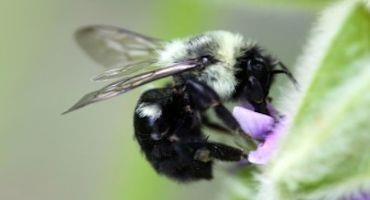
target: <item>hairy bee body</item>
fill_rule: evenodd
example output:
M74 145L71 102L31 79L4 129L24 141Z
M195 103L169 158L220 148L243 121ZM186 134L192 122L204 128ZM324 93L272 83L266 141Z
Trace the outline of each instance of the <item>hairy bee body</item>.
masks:
M201 144L207 142L205 137L201 131L201 124L199 118L199 111L194 111L187 107L189 104L188 100L179 94L175 94L170 87L163 89L155 89L147 91L142 95L136 108L134 119L135 136L143 152L148 160L156 171L169 177L183 181L187 181L201 179L212 179L212 161L204 162L194 159L195 152L197 151L198 147L188 144Z
M262 56L257 47L244 43L240 35L222 31L208 33L188 39L178 40L168 44L159 53L159 64L165 66L182 60L196 58L202 54L205 68L191 71L174 77L174 86L147 91L141 97L136 108L134 119L135 135L147 159L158 172L179 181L186 181L212 178L212 170L214 159L226 161L239 161L246 155L242 150L232 147L208 141L202 132L203 112L210 108L215 108L218 115L231 129L239 129L238 125L226 108L220 106L223 102L243 98L247 98L251 95L244 91L248 84L244 79L251 75L247 68L247 64L240 60L249 52L253 53L249 61ZM259 99L262 108L260 112L265 112L264 104L271 80L268 79L265 87L266 91ZM260 61L267 63L268 67L273 68L273 59L268 58ZM262 87L252 93L261 93ZM189 79L193 79L191 84L188 84Z
M93 103L119 95L146 83L172 75L173 81L165 87L148 90L142 94L135 109L134 118L135 137L148 161L158 173L181 182L200 180L210 180L213 176L213 165L216 160L225 161L239 161L247 156L247 152L241 149L208 140L207 136L202 132L202 127L206 126L235 136L235 133L241 133L240 126L229 110L223 104L230 101L248 101L256 112L268 114L267 105L269 92L274 76L279 73L284 73L294 80L287 68L279 61L266 53L255 44L245 40L241 35L223 31L208 32L192 37L165 42L123 29L107 26L92 26L80 30L77 35L78 42L95 60L106 65L118 64L118 67L108 70L94 80L107 80L117 78L121 78L99 90L89 93L66 112L72 111ZM222 125L209 120L205 114L207 110L213 110L217 118L221 121ZM105 44L104 51L90 47ZM145 73L137 73L145 69Z
M171 87L148 90L141 97L135 110L134 120L135 136L144 154L156 171L178 181L184 182L204 179L208 180L212 178L213 159L217 159L227 161L237 161L242 159L246 154L241 150L218 143L208 141L206 136L202 133L202 123L203 119L202 112L208 107L210 102L206 102L202 105L195 99L199 97L184 86ZM196 86L202 87L200 84ZM226 110L222 110L221 113Z

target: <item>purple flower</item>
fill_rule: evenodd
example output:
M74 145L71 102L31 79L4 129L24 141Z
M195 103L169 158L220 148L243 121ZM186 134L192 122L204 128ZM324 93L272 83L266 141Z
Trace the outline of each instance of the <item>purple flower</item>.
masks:
M259 164L266 164L272 157L277 148L279 141L283 134L285 130L286 124L286 117L279 116L277 111L269 104L269 110L272 116L263 114L253 111L252 107L248 103L244 103L243 107L236 106L233 111L233 114L241 126L244 132L250 135L255 140L260 142L258 145L256 150L250 152L248 157L248 161L252 163Z
M343 198L341 199L344 200L370 200L370 193L362 192L358 192L360 193L350 195Z

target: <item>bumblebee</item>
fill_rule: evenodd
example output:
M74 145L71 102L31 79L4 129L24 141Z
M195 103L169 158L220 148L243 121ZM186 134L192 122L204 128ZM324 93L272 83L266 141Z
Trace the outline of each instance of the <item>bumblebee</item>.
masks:
M252 139L242 132L240 126L229 110L223 104L227 102L240 101L246 101L250 103L256 112L268 114L267 104L271 85L276 74L285 74L293 81L295 81L291 73L280 61L268 54L255 43L245 39L239 34L223 31L217 31L207 32L191 37L169 41L160 40L121 28L110 26L99 25L85 27L76 32L77 43L96 61L110 68L93 79L99 81L113 80L113 82L98 90L87 94L66 112L70 112L90 104L115 97L147 83L167 77L172 77L172 81L164 87L147 90L141 96L135 109L134 118L135 137L141 148L146 158L155 170L160 174L181 182L212 179L214 161L239 161L247 156L248 151L210 140L202 131L203 125L231 135L238 135L249 141ZM207 110L213 110L220 123L212 122L206 115Z

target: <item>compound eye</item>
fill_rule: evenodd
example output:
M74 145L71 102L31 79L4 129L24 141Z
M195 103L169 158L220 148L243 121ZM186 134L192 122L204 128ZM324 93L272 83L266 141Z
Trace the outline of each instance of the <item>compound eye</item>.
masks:
M212 63L213 61L213 60L212 56L208 55L204 55L206 56L202 56L200 59L201 64L205 66L206 65L208 65Z

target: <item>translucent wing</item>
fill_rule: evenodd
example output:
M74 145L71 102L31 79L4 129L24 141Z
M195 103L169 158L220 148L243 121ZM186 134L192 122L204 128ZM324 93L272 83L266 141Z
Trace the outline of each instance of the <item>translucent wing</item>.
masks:
M101 101L120 95L149 82L180 73L193 69L200 66L196 60L188 60L190 61L185 61L181 63L178 63L168 67L155 70L148 72L143 73L132 77L122 79L114 82L106 86L101 89L87 94L79 100L76 104L62 114L64 114L76 110L90 104Z
M113 26L101 25L97 25L93 26L87 26L77 31L75 35L77 42L87 53L92 59L106 67L111 67L124 66L128 64L137 62L151 60L155 58L155 51L161 48L162 41L146 36L145 36L135 32Z
M153 70L153 69L158 68L155 64L157 62L154 60L147 60L145 61L140 61L126 64L122 66L115 67L104 72L93 78L94 81L104 81L117 78L126 78L132 76L141 72Z

